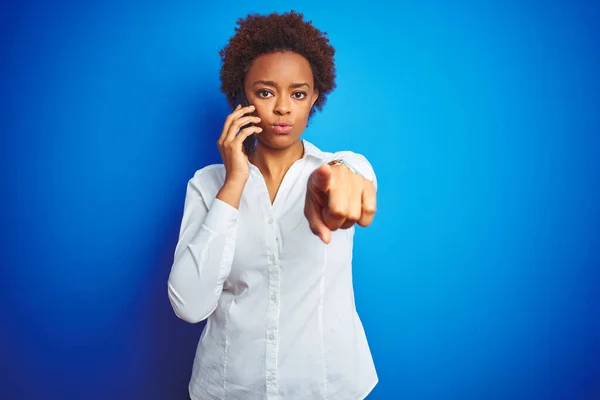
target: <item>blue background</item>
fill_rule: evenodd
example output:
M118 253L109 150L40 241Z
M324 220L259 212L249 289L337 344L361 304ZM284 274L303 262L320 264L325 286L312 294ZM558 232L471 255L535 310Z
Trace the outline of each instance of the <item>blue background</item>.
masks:
M177 320L169 305L166 286L180 222L187 180L202 166L221 161L215 143L228 110L218 80L220 50L234 31L235 20L251 11L263 13L296 9L326 32L337 49L338 88L304 135L324 150L350 149L367 155L379 178L378 213L371 228L357 230L354 267L357 304L381 379L370 399L600 399L600 116L600 10L591 2L426 2L334 4L311 0L287 3L263 1L231 3L116 2L3 3L0 9L0 98L1 236L0 399L177 399L185 397L195 347L202 327Z

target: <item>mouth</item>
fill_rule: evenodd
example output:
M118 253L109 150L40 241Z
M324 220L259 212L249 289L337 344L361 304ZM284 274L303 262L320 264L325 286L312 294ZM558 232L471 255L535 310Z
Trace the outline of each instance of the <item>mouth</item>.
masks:
M279 122L275 123L272 125L273 129L274 132L278 134L287 134L291 132L292 128L292 124L288 122L284 121L283 122Z

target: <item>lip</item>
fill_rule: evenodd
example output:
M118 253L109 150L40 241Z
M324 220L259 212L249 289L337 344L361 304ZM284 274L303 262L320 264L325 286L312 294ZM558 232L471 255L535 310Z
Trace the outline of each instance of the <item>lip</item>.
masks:
M292 128L292 124L286 121L280 121L282 122L277 122L273 124L273 131L278 134L287 134L291 132Z

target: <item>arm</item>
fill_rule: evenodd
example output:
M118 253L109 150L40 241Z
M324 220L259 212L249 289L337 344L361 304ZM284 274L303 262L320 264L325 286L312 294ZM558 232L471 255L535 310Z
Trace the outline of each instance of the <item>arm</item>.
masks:
M242 126L252 122L256 124L261 121L257 116L244 116L254 110L254 106L244 107L239 106L226 118L221 135L217 143L226 172L225 181L209 208L199 188L200 174L196 174L188 184L180 233L168 282L168 291L169 299L177 316L188 322L195 323L206 319L217 307L219 298L223 290L223 285L231 270L235 249L240 199L249 175L248 159L243 150L243 141L252 134L260 133L263 129L255 124L240 130Z
M215 309L223 288L223 284L230 272L235 248L235 240L239 211L233 206L216 197L209 209L194 177L188 182L180 233L168 282L168 295L175 314L180 318L191 323L197 323L207 318Z

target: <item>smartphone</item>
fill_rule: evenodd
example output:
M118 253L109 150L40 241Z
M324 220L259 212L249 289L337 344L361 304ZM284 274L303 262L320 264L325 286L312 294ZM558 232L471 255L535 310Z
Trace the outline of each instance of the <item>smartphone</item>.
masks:
M233 109L235 109L239 104L242 107L248 107L249 103L243 89L239 88L236 92L234 100ZM245 139L243 143L243 147L245 152L248 157L253 153L255 146L256 141L255 134L252 134ZM241 127L240 130L244 129L251 126L254 126L254 124L250 123Z

